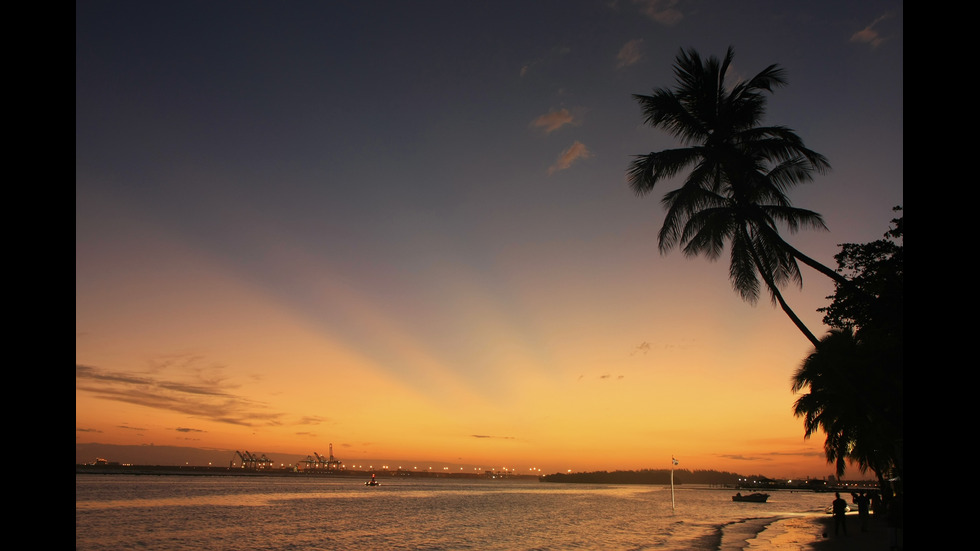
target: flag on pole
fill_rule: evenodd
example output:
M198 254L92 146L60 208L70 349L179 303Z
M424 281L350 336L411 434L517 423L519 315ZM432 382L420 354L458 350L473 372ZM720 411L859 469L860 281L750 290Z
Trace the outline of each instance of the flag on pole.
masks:
M670 470L671 488L671 494L672 510L676 509L675 508L674 491L674 473L673 466L678 465L678 462L674 456L672 456L672 466Z

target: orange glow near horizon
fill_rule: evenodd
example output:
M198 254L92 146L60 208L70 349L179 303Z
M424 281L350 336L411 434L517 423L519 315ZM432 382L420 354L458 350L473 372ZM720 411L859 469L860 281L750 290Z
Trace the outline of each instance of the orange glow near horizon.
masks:
M519 465L550 472L658 468L677 455L686 469L712 469L782 477L824 476L832 471L822 457L822 439L802 440L802 422L792 416L789 376L808 347L776 309L746 306L717 283L708 299L715 307L693 305L693 318L680 318L680 312L692 309L683 288L650 298L659 305L649 311L622 291L603 291L601 300L630 305L615 327L611 316L593 328L591 314L605 315L599 304L584 296L581 304L562 306L559 298L533 297L549 310L520 318L495 306L467 277L446 287L466 325L459 330L474 345L466 350L478 366L459 368L435 342L416 338L417 327L393 324L382 305L359 296L354 289L323 289L353 316L349 319L398 365L380 363L374 349L352 344L220 267L184 252L179 256L197 268L190 279L174 278L156 289L161 300L144 297L158 313L133 324L135 300L121 300L110 309L104 303L90 324L85 307L77 309L78 324L93 330L77 337L76 442L167 445L227 449L248 449L300 455L325 452L330 442L347 461L385 458L481 465ZM668 270L683 270L688 281L705 281L704 266L678 259ZM718 306L739 320L733 331L711 315ZM653 310L678 314L672 325L652 317ZM178 290L189 302L170 302ZM644 328L657 332L659 338L646 337Z

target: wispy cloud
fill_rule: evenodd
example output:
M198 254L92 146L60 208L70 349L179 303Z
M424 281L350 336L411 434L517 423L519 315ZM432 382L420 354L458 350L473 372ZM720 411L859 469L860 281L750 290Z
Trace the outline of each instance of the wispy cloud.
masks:
M323 417L317 416L304 416L297 421L297 424L302 425L318 425L322 423L327 421L327 419Z
M472 437L479 439L495 439L514 440L516 437L508 436L502 436L504 437L485 435L473 434Z
M825 453L821 450L811 450L802 449L794 451L768 452L760 453L755 455L735 454L716 454L716 457L732 460L759 462L771 462L778 459L787 457L792 458L799 458L822 457Z
M268 411L264 404L233 393L233 387L220 382L196 380L192 382L166 379L154 374L144 374L113 371L96 367L76 364L76 391L89 393L103 400L134 404L150 408L184 414L192 417L241 426L280 425L281 414ZM188 431L192 429L177 429Z
M643 39L634 39L626 43L617 54L616 59L616 68L619 69L635 64L642 59L641 46L643 42Z
M142 427L134 427L126 425L116 425L116 428L124 430L128 430L136 432L144 432L146 429Z
M821 457L826 454L821 450L798 450L800 451L776 452L769 452L765 454L768 457L773 457L777 458L784 457Z
M893 16L890 14L885 14L875 19L873 22L863 29L853 34L850 40L853 42L865 43L870 44L872 48L876 48L882 44L885 40L875 28L881 21L888 19Z
M657 342L653 343L644 341L634 347L629 355L632 356L638 354L646 355L647 353L656 351L667 352L678 350L685 350L700 346L696 339L684 338L675 342Z
M771 461L771 459L763 457L753 456L748 456L741 454L718 454L717 457L719 457L730 460L747 461Z
M645 355L651 350L651 343L644 341L636 346L630 354L630 356L634 355L638 353Z
M575 162L580 159L590 158L592 154L585 145L576 140L572 145L561 153L556 161L548 170L549 175L568 168Z
M665 25L673 25L680 21L684 16L678 7L680 0L633 0L633 3L639 6L640 12L656 22Z
M550 133L566 125L575 124L580 123L568 109L563 108L557 111L552 111L546 114L540 116L533 120L530 125L533 128L542 130L546 133Z

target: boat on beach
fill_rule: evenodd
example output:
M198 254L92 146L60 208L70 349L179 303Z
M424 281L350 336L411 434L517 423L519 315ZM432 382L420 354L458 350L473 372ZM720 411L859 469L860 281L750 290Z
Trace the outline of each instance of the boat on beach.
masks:
M743 496L740 492L733 496L732 495L732 500L736 502L746 502L765 503L769 496L769 494L761 493L756 493L744 495Z

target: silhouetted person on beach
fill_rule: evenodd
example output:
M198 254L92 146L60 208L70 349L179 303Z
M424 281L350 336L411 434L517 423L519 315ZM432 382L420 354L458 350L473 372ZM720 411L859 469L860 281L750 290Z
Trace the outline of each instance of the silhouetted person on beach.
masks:
M901 539L900 534L903 530L903 494L898 494L892 499L887 511L887 523L893 534L893 543L890 549L901 549L900 543Z
M860 492L856 495L852 494L854 503L857 504L859 514L859 518L862 532L867 532L870 514L870 497L864 492Z
M835 495L836 499L832 502L832 506L835 528L835 536L839 535L840 530L843 532L846 537L847 533L845 518L845 514L847 509L847 501L840 497L840 493L836 491Z

